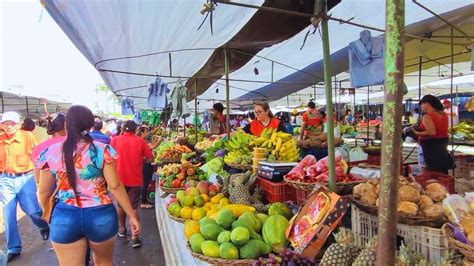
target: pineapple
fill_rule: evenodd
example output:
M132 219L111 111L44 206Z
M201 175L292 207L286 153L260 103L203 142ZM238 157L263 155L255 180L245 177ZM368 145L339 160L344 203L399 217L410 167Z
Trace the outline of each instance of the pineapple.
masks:
M344 227L340 227L339 232L334 234L336 242L332 244L325 252L321 261L320 265L351 265L354 260L358 255L361 250L353 245L354 237L352 231Z
M359 254L355 260L352 265L355 266L372 266L376 264L376 257L377 241L377 236L374 237L374 238L367 243L366 249L365 249Z
M226 184L229 194L229 198L232 203L236 203L243 204L255 207L257 211L261 212L265 212L268 210L268 206L263 204L260 200L261 198L260 192L258 189L252 194L250 193L250 189L253 185L255 183L256 177L251 175L251 172L246 172L248 173L235 174L231 176Z
M403 242L401 243L398 259L396 266L418 266L427 265L426 261L422 256L406 246Z

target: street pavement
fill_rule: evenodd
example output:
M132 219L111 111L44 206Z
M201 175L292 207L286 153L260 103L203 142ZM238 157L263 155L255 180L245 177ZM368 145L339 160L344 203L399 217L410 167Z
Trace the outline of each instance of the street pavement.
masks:
M155 209L140 210L140 214L142 223L142 247L138 249L132 249L129 241L125 239L117 239L115 246L114 259L114 265L152 266L158 266L165 265L164 255L161 246L161 242L156 222ZM28 216L19 211L18 219L19 228L22 240L23 251L20 256L7 265L16 266L53 266L58 264L55 254L49 241L42 241L39 231L32 223ZM6 249L3 220L3 213L0 213L0 246L4 252Z

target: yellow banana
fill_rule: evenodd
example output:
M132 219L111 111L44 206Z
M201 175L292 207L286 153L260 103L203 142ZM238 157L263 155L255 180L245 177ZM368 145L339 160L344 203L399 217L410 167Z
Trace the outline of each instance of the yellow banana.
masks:
M277 141L275 146L275 150L278 151L279 151L282 145L282 138L277 138Z

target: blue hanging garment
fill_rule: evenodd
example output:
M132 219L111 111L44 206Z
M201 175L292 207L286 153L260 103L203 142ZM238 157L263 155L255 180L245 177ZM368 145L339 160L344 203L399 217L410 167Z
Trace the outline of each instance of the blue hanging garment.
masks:
M132 120L138 125L142 124L141 116L141 112L136 112L134 115L134 116Z
M166 107L167 105L167 93L169 93L169 89L167 83L161 81L161 79L157 77L153 83L151 83L148 92L147 107L151 109L162 109Z
M122 115L134 115L134 104L133 100L127 97L123 99L121 103L121 111Z
M370 31L365 30L360 33L360 39L350 43L349 46L349 64L352 86L357 88L360 87L376 85L380 85L384 83L385 74L384 63L384 40L383 36L375 37L371 37Z

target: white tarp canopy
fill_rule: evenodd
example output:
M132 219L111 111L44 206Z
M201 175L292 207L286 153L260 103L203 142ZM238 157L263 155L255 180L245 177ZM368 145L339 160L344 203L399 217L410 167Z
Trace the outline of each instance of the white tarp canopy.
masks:
M146 101L148 84L154 80L153 74L169 75L169 50L172 54L172 75L177 76L191 76L204 65L214 49L224 44L241 29L256 11L255 9L219 4L213 14L213 36L208 21L203 24L201 30L197 30L204 17L199 13L205 1L184 0L179 2L170 0L152 1L82 1L46 0L46 8L49 13L76 46L96 68L139 73L148 73L152 76L142 76L110 72L100 72L108 86L119 96L136 96L135 104L142 108ZM322 59L322 44L319 32L308 36L305 46L300 50L308 30L313 30L308 18L308 28L284 42L262 50L257 55L288 65L274 64L273 77L275 81L285 77L294 72ZM332 16L370 26L385 28L385 1L362 0L344 0L329 12ZM247 79L267 82L271 82L271 64L268 60L253 58L243 67L230 75L230 79ZM359 37L361 28L329 21L331 53L340 50ZM471 5L473 0L431 1L425 0L420 2L439 14ZM406 1L406 26L433 16L429 13L410 1ZM265 84L248 82L231 81L230 99L234 99ZM197 98L206 99L225 100L225 91L223 86L215 83L202 95ZM241 0L237 2L261 5L264 1ZM164 78L169 83L177 80ZM259 71L258 76L254 72L255 66ZM216 94L216 85L221 89ZM374 37L380 32L372 32ZM132 87L140 87L135 89L126 89Z

